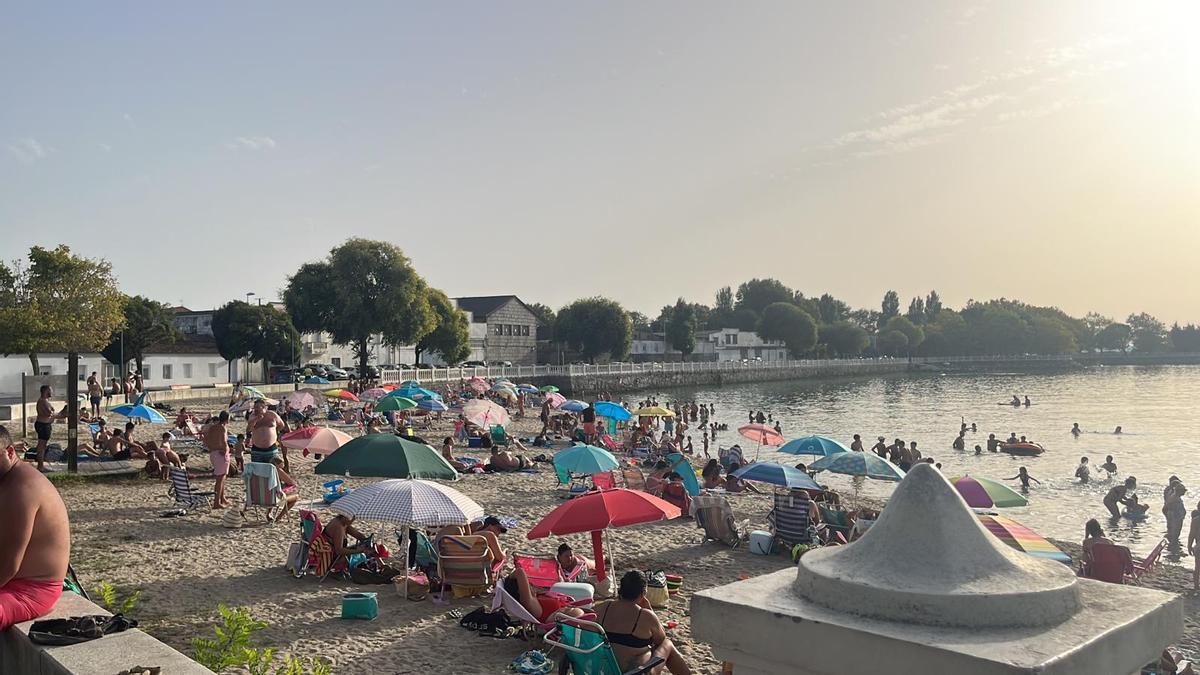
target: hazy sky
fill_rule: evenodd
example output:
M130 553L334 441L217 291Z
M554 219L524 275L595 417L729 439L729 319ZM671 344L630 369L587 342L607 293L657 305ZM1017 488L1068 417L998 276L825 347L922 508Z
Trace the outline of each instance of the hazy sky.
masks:
M888 2L871 3L730 2L288 3L25 3L0 9L0 256L11 260L32 245L67 243L80 253L112 260L123 290L199 309L252 292L274 299L294 269L352 235L400 244L429 282L453 295L512 293L557 307L577 297L601 293L651 315L680 295L708 303L719 286L768 275L810 294L830 292L856 306L877 307L884 290L894 287L904 298L936 288L950 305L999 296L1121 316L1144 309L1168 321L1200 321L1200 40L1200 2Z

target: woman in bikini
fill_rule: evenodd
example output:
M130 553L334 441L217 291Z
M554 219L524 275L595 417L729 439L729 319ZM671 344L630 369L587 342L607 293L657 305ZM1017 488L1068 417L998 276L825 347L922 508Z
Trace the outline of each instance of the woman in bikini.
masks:
M656 656L664 659L665 664L652 669L651 673L657 675L665 670L675 675L684 675L692 672L669 638L645 596L646 580L641 571L631 570L624 575L619 584L618 597L607 603L599 610L598 623L603 627L617 659L623 671L632 669Z

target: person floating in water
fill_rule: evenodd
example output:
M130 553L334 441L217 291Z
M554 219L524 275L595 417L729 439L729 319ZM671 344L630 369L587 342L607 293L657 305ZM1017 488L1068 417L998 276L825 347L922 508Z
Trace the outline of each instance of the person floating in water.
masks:
M1020 480L1023 491L1028 491L1030 480L1040 485L1040 481L1029 474L1025 466L1020 466L1017 475L1005 480Z
M972 422L970 429L972 433L976 433L978 431L976 422Z
M1024 398L1023 404L1025 407L1029 407L1031 405L1031 401L1027 394Z
M982 446L978 444L977 443L974 447L975 453L977 455L981 455L982 453Z
M1140 519L1145 517L1150 505L1140 503L1136 494L1130 494L1128 503L1127 501L1124 515L1130 518Z
M1119 424L1112 433L1115 435L1119 435L1123 433L1122 428Z
M1107 472L1110 479L1115 474L1119 472L1116 464L1115 464L1113 456L1109 455L1106 458L1105 463L1100 468Z
M1073 436L1077 437L1081 435L1082 431L1078 423L1077 422L1073 424L1071 431Z
M1075 477L1080 479L1081 484L1087 484L1090 480L1090 470L1088 457L1085 456L1080 458L1080 463L1075 472Z

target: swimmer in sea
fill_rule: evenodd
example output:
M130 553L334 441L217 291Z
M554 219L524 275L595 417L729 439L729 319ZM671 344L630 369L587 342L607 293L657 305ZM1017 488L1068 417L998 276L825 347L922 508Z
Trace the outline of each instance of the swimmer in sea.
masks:
M973 422L970 427L972 433L976 433L978 431L977 426L977 424Z
M1016 406L1020 406L1021 404L1021 400L1019 396L1014 394L1011 403L1011 405Z
M1119 435L1123 433L1122 428L1122 427L1118 425L1113 432L1114 435Z
M1104 464L1100 468L1107 472L1109 478L1110 478L1119 471L1116 464L1115 464L1113 456L1108 455Z
M1033 477L1029 474L1026 467L1021 466L1017 475L1005 480L1017 480L1019 479L1022 485L1022 491L1028 492L1030 480L1040 485L1040 481Z
M1082 430L1077 422L1073 424L1071 431L1073 436L1077 437L1082 434Z
M1029 397L1025 395L1023 403L1025 407L1027 407L1031 405L1031 401Z
M1081 484L1087 484L1090 480L1090 468L1088 463L1088 459L1086 456L1081 458L1080 463L1075 472L1075 477L1080 479Z
M976 444L974 448L975 454L977 455L981 455L982 453L982 449L981 445L977 444Z
M999 439L995 438L995 434L989 434L987 442L987 448L989 452L998 452L1000 443Z

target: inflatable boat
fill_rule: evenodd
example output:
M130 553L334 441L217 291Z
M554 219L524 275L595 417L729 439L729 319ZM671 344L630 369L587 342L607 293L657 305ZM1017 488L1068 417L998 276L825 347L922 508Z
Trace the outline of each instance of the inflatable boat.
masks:
M1017 443L1001 443L999 447L1000 451L1013 455L1028 456L1036 456L1044 453L1045 449L1038 444L1029 442L1019 442Z

